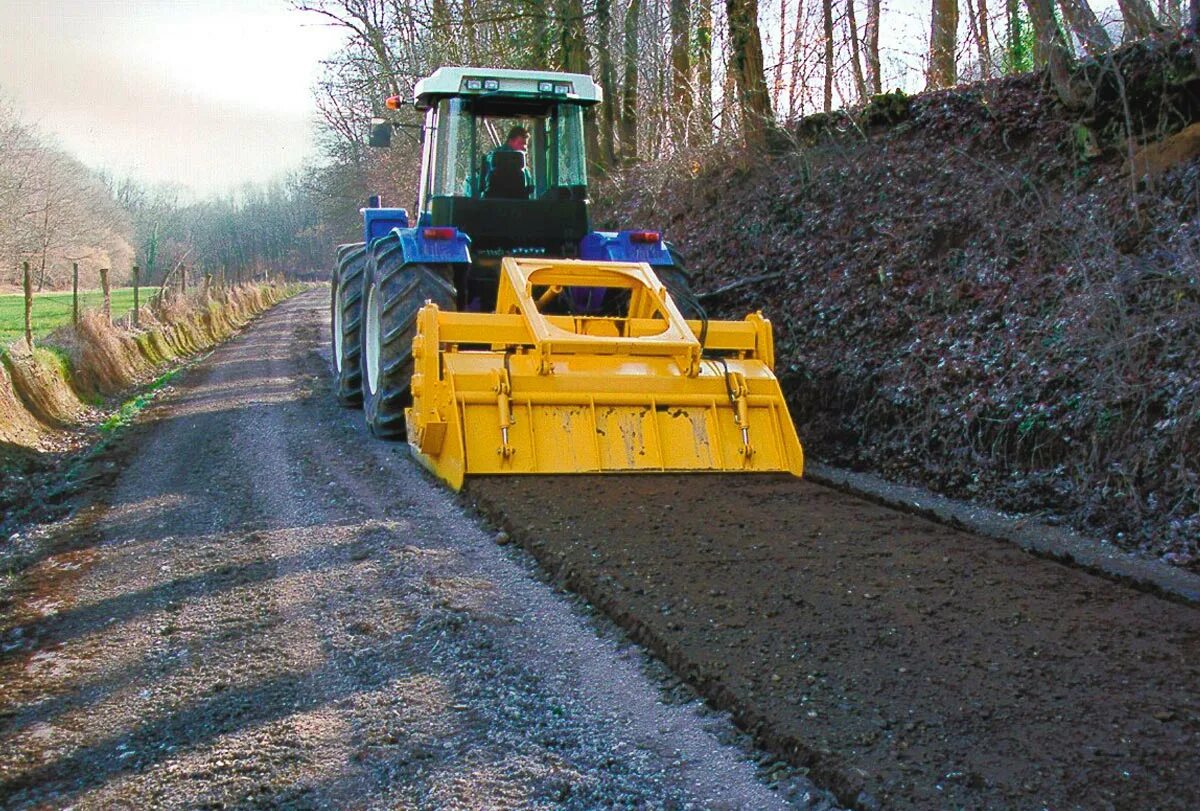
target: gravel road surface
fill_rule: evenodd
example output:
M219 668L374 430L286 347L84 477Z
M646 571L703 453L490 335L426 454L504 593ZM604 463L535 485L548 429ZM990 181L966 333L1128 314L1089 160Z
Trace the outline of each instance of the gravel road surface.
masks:
M71 520L41 534L42 553L25 557L17 588L0 597L0 806L7 808L82 808L721 809L830 808L829 800L793 770L755 763L725 716L670 696L638 647L539 577L526 551L505 545L396 447L367 438L358 413L338 409L328 393L326 291L313 291L279 306L180 379L174 394L152 408L124 447L120 470Z

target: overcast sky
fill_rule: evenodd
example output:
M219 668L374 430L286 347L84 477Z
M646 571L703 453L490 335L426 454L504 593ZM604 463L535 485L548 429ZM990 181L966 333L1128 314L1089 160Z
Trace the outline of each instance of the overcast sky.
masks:
M175 181L202 195L225 192L245 182L268 180L300 165L311 149L314 106L311 90L322 60L339 47L341 35L312 16L291 10L283 0L0 0L0 93L14 103L23 116L51 134L85 163L146 181Z

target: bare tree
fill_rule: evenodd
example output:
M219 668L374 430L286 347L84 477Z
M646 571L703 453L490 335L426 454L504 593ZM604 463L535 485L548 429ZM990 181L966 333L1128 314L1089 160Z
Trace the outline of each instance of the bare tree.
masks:
M833 40L834 24L832 0L822 0L824 35L823 41L824 47L824 83L823 110L827 113L832 111L833 105L834 59L834 44Z
M616 121L616 90L611 51L611 0L596 0L596 12L599 44L598 51L599 82L604 95L601 111L601 159L605 166L615 166L617 162L615 147Z
M1160 27L1151 7L1147 0L1118 0L1125 26L1125 40L1129 40L1145 38L1157 31Z
M854 6L856 0L847 0L847 11L846 22L851 48L851 62L856 89L859 100L865 99L867 95L867 88L860 53L860 41Z
M670 24L671 100L673 108L670 119L672 126L672 137L676 148L686 145L693 105L691 73L690 42L691 25L689 0L670 0Z
M1055 17L1051 0L1026 0L1029 10L1037 47L1036 52L1048 67L1052 83L1061 101L1069 107L1075 106L1077 100L1070 82L1070 55L1066 41Z
M956 61L958 21L959 17L957 0L932 0L932 12L930 46L927 73L927 88L933 89L953 86L957 81Z
M1059 0L1059 5L1066 23L1078 39L1088 54L1096 54L1106 52L1112 48L1112 42L1107 32L1100 23L1087 0Z
M758 22L757 0L727 0L726 6L731 50L731 65L734 70L743 130L748 145L755 147L765 144L766 133L773 120L771 110L770 97L766 86L761 38Z
M623 98L621 120L621 144L622 160L627 166L638 160L638 124L639 46L638 26L642 0L630 0L626 13L624 31L624 57Z
M713 123L712 88L712 58L713 34L712 0L698 0L695 44L696 56L696 125L694 129L693 140L705 144L710 143L712 139Z
M989 32L988 27L989 23L986 0L967 0L969 26L972 36L976 43L979 54L979 61L981 78L987 80L991 78L993 69Z
M881 0L868 0L868 10L865 31L866 61L867 77L871 92L875 94L883 93L882 86L881 65L879 43L879 34L881 15Z

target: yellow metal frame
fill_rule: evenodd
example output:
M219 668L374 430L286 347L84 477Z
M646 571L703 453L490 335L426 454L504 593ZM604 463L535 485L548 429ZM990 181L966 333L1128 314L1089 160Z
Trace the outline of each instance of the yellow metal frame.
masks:
M804 455L773 370L772 325L757 312L740 322L707 322L703 349L697 337L702 325L684 319L648 264L504 258L495 314L444 312L429 303L420 312L414 345L413 405L406 411L409 440L416 458L457 490L467 474L583 473L629 471L782 471L802 475ZM629 289L629 312L621 318L543 314L542 309L561 290L572 286Z

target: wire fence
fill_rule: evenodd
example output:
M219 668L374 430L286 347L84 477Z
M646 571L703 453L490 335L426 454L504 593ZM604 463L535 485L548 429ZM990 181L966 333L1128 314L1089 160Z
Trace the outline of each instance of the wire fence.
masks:
M24 293L0 294L0 348L20 339L32 344L33 340L44 336L63 326L74 324L88 311L105 312L112 322L122 321L129 327L137 327L139 308L154 305L162 297L226 287L226 274L204 274L189 287L189 275L181 269L169 275L163 285L141 286L139 268L133 267L132 275L133 286L110 288L107 283L108 270L101 270L101 289L79 290L78 285L78 266L73 268L73 286L70 292L32 293L32 279L27 263L23 268Z

